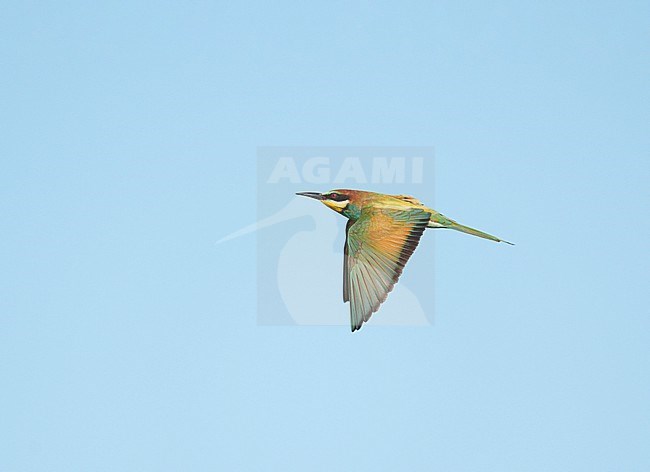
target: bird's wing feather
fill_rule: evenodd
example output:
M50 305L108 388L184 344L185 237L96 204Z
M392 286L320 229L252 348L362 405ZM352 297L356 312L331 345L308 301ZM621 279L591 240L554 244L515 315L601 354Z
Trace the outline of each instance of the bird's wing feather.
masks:
M413 205L424 206L422 202L413 196L400 194L401 195L392 195L396 198L403 201L413 204Z
M354 220L348 220L346 227L346 237L344 247L344 257L343 280L343 299L344 303L350 301L349 290L349 279L348 274L349 270L348 257L349 259L348 240L348 235L350 228L354 223Z
M406 263L417 246L420 238L429 221L429 213L417 208L402 210L369 207L363 210L359 220L347 226L344 268L344 301L350 300L351 325L352 331L356 330L376 312L396 283Z

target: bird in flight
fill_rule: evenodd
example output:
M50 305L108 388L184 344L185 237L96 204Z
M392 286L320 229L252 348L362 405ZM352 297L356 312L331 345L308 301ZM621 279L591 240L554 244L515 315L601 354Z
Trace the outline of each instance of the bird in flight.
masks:
M390 195L358 190L338 189L324 193L308 192L300 192L296 194L318 200L331 209L348 218L344 251L343 278L343 302L350 302L351 330L356 331L377 311L397 282L405 265L416 248L423 233L426 228L448 228L497 242L511 243L486 233L461 224L426 206L414 197L403 195Z

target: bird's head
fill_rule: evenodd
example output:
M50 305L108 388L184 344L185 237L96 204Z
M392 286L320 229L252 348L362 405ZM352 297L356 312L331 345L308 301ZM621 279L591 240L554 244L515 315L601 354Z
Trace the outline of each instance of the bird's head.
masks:
M354 199L355 196L353 191L342 189L335 190L323 193L311 192L302 192L296 193L296 195L310 197L321 201L325 205L338 213L342 213Z

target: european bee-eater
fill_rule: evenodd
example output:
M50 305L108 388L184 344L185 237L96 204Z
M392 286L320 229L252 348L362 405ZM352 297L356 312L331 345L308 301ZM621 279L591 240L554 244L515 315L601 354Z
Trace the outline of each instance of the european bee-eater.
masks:
M351 328L353 332L357 330L376 312L398 280L406 263L418 245L421 236L426 228L448 228L497 242L512 244L494 236L461 224L426 206L414 197L403 195L390 195L357 190L337 189L325 193L301 192L296 194L319 200L329 208L348 218L344 251L343 286L343 300L350 303Z

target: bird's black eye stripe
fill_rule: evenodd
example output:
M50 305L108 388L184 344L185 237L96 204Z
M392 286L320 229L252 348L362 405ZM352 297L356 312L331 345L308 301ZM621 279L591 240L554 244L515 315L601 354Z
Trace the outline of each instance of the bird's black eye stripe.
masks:
M328 199L340 202L341 201L347 200L347 197L344 195L339 194L339 193L334 192L327 195L327 197Z

